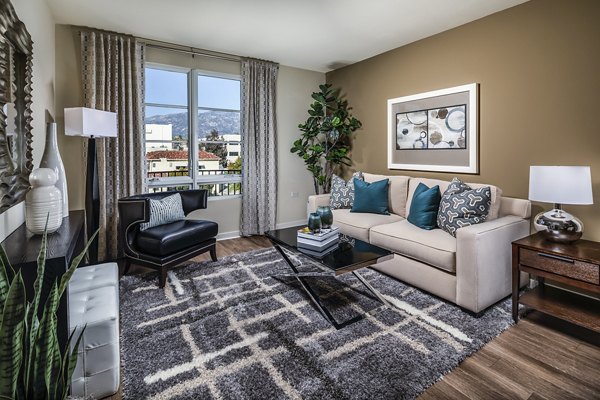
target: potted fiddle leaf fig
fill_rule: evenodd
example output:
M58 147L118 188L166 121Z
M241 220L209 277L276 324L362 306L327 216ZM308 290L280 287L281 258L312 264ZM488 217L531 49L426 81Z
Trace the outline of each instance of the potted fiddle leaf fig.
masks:
M71 277L85 255L88 247L97 234L94 234L83 251L72 262L69 268L58 281L44 283L44 278L47 248L47 233L45 229L37 263L37 277L34 283L34 292L32 301L26 300L25 285L20 271L15 273L2 246L0 246L0 302L2 309L0 324L0 399L67 399L72 375L77 361L77 353L84 330L74 339L74 331L71 333L65 348L61 350L58 340L57 329L57 309ZM41 304L41 294L44 284L50 284L51 288L45 302ZM70 350L72 340L76 345Z
M319 86L320 91L312 94L313 101L308 112L309 116L305 123L299 125L302 136L294 142L290 151L300 156L313 176L313 181L316 194L329 193L331 188L332 175L343 165L350 166L351 160L348 155L351 148L350 141L353 133L362 126L361 122L353 116L347 101L341 97L339 89L332 89L332 84L324 84Z

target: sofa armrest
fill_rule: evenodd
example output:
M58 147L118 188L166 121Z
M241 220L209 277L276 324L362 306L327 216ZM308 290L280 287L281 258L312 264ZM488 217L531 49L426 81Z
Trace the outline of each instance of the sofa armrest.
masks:
M316 211L319 206L329 206L330 204L330 194L323 194L319 195L312 195L308 197L308 204L307 209L308 213L312 213Z
M457 284L456 303L460 306L475 312L479 312L510 294L512 290L512 253L511 242L529 235L529 221L513 215L463 228L457 230L456 272ZM526 276L522 276L521 283L526 282Z

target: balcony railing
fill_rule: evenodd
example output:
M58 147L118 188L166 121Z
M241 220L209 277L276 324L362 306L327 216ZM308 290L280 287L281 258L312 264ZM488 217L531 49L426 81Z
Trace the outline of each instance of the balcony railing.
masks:
M156 171L148 172L148 178L174 177L189 176L189 169L182 169L180 170L160 171ZM240 175L242 170L223 170L219 169L215 170L199 169L197 173L201 176L216 175Z
M189 176L189 169L180 169L182 170L162 171L157 171L147 172L150 179L151 191L154 192L173 190L185 190L191 187L188 185L174 185L167 182L160 182L158 178L179 177L185 177ZM198 188L208 190L210 197L233 196L242 194L241 181L233 182L208 182L206 183L198 182ZM241 175L241 170L204 170L198 170L198 176L209 176L213 177L224 176L231 176L232 179L236 175Z

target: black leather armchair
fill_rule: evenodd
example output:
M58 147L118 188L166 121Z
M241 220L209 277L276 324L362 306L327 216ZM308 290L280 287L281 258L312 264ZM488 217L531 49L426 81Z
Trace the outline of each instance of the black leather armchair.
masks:
M136 195L120 199L118 204L120 223L120 235L122 242L126 261L125 272L126 274L131 263L159 270L159 287L164 287L168 269L205 252L209 251L213 261L217 261L216 250L216 237L218 233L218 224L214 222L201 220L182 220L140 231L140 224L149 221L150 199L160 199L178 192L181 196L183 209L186 216L194 210L207 208L208 190L196 190L176 191Z

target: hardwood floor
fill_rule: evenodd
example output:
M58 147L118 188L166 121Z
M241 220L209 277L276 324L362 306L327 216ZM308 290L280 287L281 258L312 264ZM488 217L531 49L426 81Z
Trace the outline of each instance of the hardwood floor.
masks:
M600 399L600 335L574 326L533 311L525 318L490 342L422 394L419 399L423 400L442 399L528 399L532 400L545 399L565 400L570 399ZM217 243L217 255L221 257L271 246L270 242L262 237L251 237L226 240ZM132 266L130 273L145 272L143 268ZM210 260L208 253L194 259L194 261ZM119 393L109 398L113 400L121 399L123 395Z

